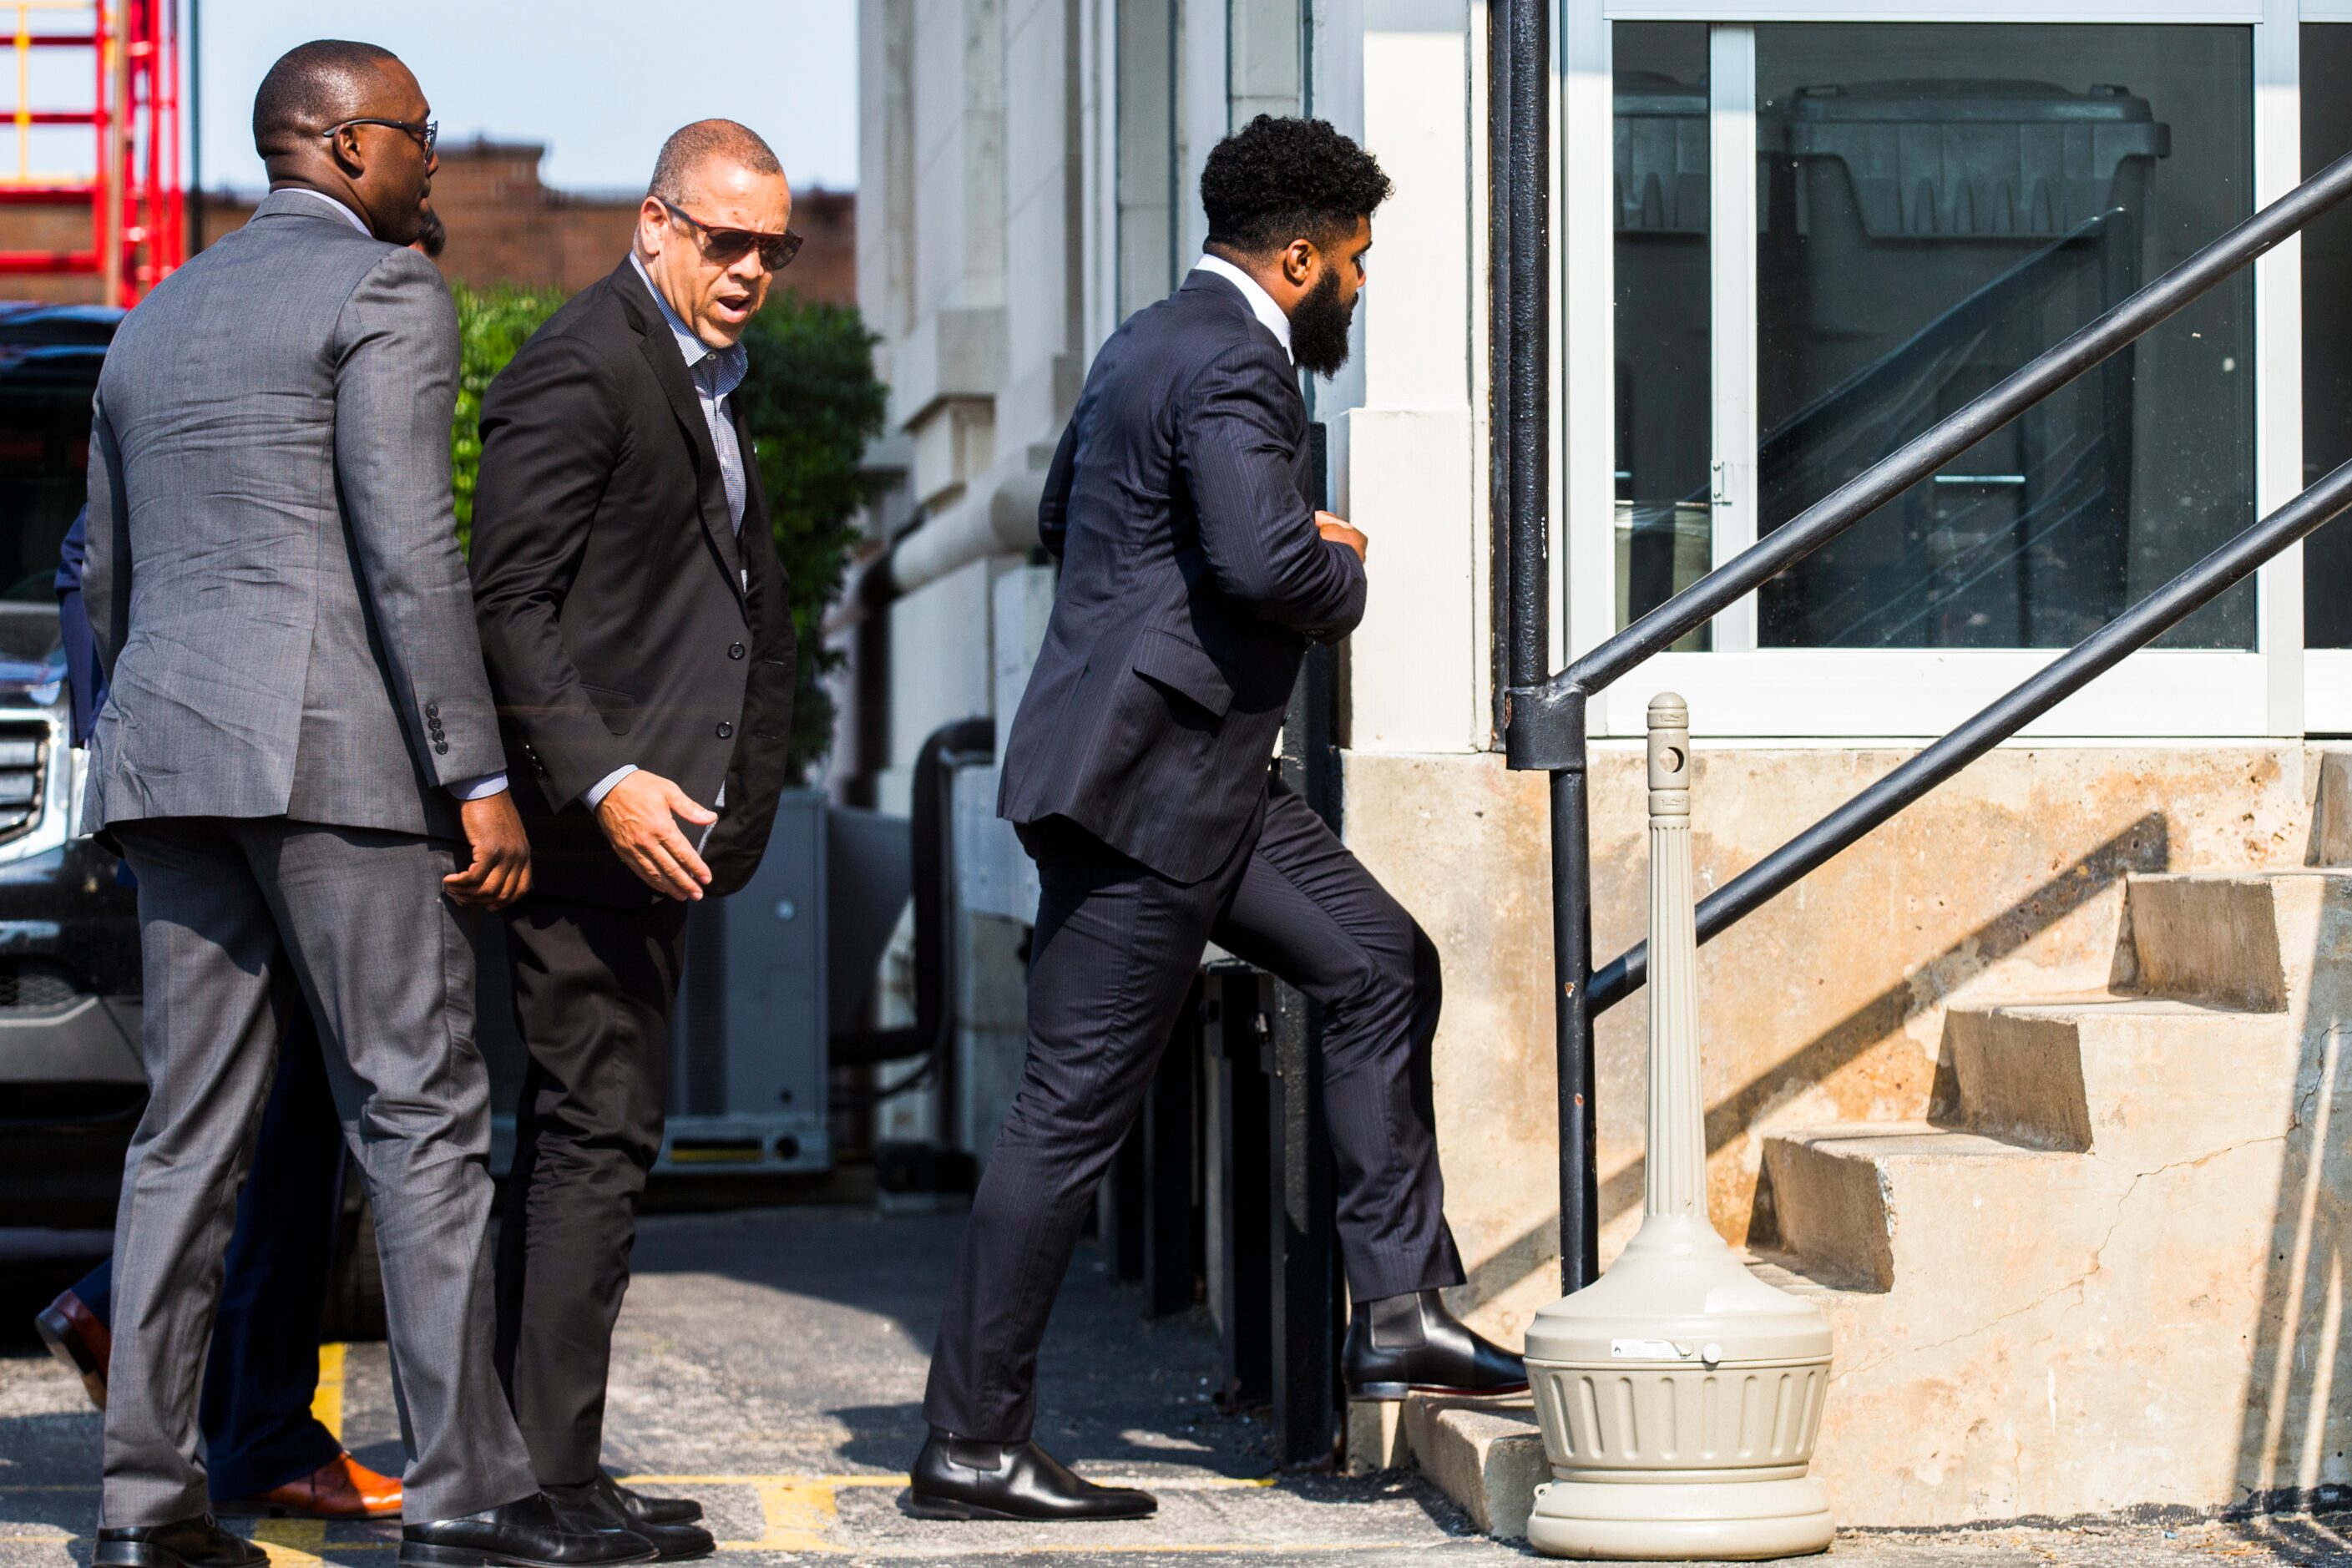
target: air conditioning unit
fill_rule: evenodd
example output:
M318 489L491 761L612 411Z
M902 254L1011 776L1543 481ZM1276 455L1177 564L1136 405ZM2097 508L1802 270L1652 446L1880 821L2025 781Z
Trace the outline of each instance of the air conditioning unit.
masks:
M796 790L783 794L764 859L750 884L730 897L699 900L688 914L680 993L673 1026L667 1134L656 1170L680 1173L823 1172L832 1164L828 1127L827 805L820 791Z

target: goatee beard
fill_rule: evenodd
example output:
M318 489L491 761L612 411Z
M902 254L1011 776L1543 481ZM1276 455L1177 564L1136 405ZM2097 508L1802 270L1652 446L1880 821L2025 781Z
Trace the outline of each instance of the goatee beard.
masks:
M1353 311L1353 302L1343 304L1339 297L1338 271L1327 269L1315 288L1300 300L1290 318L1291 345L1295 362L1308 371L1329 379L1347 364L1350 354L1349 333Z

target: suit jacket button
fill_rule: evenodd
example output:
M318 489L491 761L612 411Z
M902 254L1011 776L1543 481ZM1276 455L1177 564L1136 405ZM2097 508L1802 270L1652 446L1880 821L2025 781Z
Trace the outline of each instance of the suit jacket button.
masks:
M449 748L446 740L436 740L435 744L435 750L436 753L445 754L448 752Z
M717 727L717 737L723 740L732 737L734 727L730 721L720 721Z
M739 641L731 644L729 650L729 656L730 659L740 660L746 656L745 645Z
M425 710L428 719L437 718L439 711L437 704L427 702Z

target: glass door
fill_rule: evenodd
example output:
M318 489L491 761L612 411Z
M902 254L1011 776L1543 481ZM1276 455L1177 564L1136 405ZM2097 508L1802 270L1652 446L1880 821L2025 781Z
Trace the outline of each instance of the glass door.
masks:
M2006 6L1903 6L1903 20L1785 20L1805 5L1651 6L1580 18L1570 0L1565 144L1591 146L1603 113L1613 154L1607 202L1586 205L1572 156L1566 183L1568 640L1581 650L1773 530L2247 215L2257 205L2258 26L1978 20ZM1750 600L1620 685L1597 729L1633 734L1651 691L1674 686L1704 705L1717 733L1910 736L1940 732L2253 521L2268 489L2258 279L2244 274L1897 498ZM2138 735L2271 733L2301 677L2299 637L2281 641L2263 601L2274 587L2247 583L2047 718L2038 734ZM1607 395L1608 494L1599 492L1588 416ZM1605 298L1609 333L1580 332Z

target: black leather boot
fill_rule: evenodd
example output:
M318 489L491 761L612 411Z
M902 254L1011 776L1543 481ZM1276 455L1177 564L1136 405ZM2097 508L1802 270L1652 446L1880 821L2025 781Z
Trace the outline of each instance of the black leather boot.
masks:
M260 1568L268 1559L258 1546L221 1527L209 1513L163 1525L99 1529L92 1562L95 1568Z
M624 1485L601 1468L592 1484L596 1486L619 1506L633 1526L639 1524L673 1525L697 1522L703 1518L704 1510L699 1502L687 1499L650 1497Z
M634 1531L583 1529L567 1521L545 1493L534 1493L526 1499L467 1516L404 1525L397 1561L405 1568L609 1568L615 1564L650 1562L657 1555L656 1547Z
M956 1436L934 1429L914 1465L910 1479L910 1508L918 1516L935 1519L1038 1521L1116 1520L1150 1517L1156 1512L1156 1499L1141 1489L1101 1487L1080 1479L1032 1441L1017 1444L985 1443Z
M1487 1394L1517 1392L1528 1386L1523 1358L1485 1340L1445 1310L1439 1289L1432 1289L1354 1304L1343 1354L1344 1375L1351 1398L1399 1399L1414 1391L1460 1394Z
M642 1537L655 1548L659 1561L673 1562L707 1556L715 1550L715 1542L709 1531L693 1522L668 1524L631 1519L617 1494L619 1487L600 1471L597 1479L572 1486L543 1485L543 1489L565 1521L576 1529L597 1531L625 1532Z

